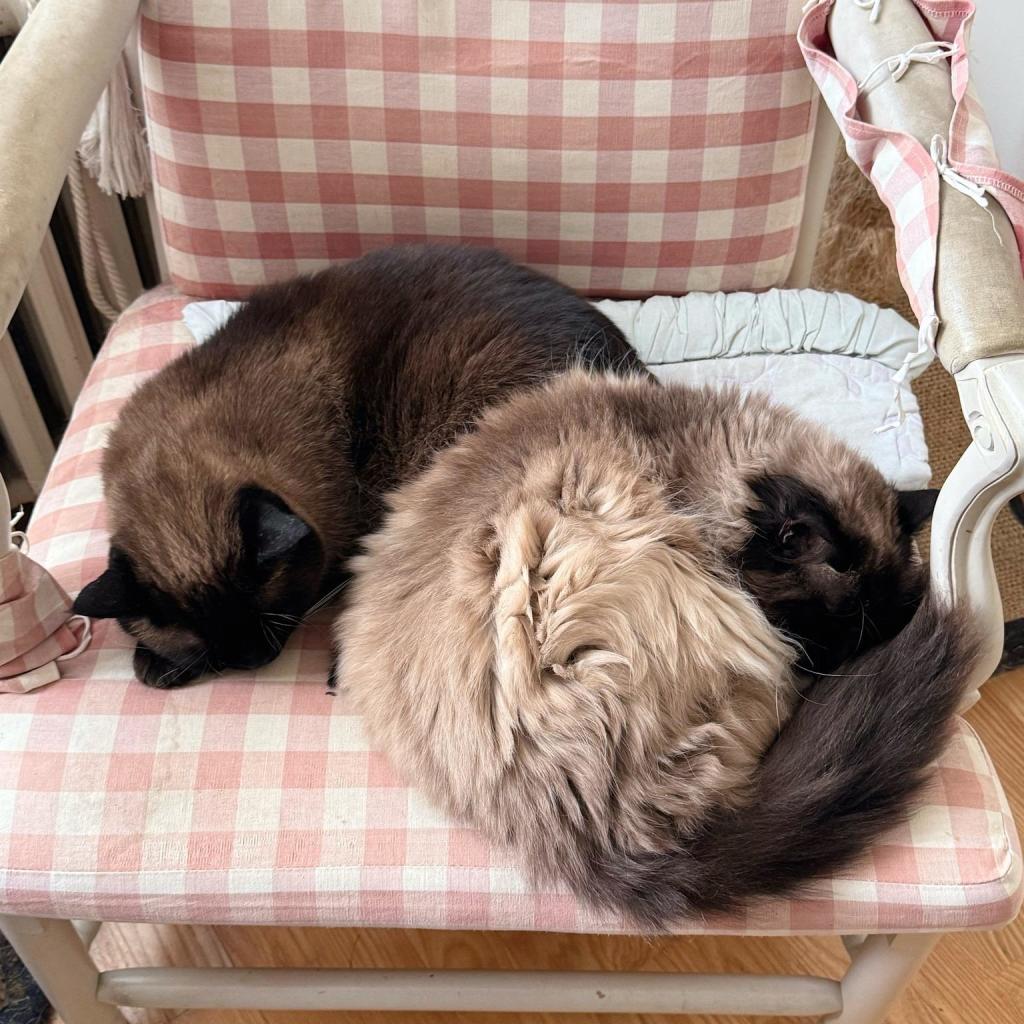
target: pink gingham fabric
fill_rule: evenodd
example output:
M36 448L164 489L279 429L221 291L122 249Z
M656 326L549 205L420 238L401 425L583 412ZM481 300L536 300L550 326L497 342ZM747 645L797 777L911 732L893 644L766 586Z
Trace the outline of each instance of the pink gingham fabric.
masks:
M801 12L793 0L730 0L724 4L653 0L403 0L294 0L285 4L243 0L149 0L142 9L141 69L156 196L172 279L181 290L200 296L237 298L259 283L315 269L394 242L428 240L492 245L586 293L606 297L767 288L784 283L796 249L817 96L794 37Z
M113 622L97 622L93 641L59 684L29 694L0 695L0 911L87 919L615 932L626 928L621 918L593 911L562 891L531 886L504 853L435 811L368 743L346 699L325 693L328 662L326 616L296 632L280 658L254 675L230 675L171 692L147 689L132 679L131 644ZM868 932L992 927L1012 919L1021 901L1021 858L1013 823L991 762L973 730L961 722L922 807L851 870L819 883L800 899L771 901L738 916L683 924L682 932ZM116 325L90 374L32 519L33 552L72 594L104 568L107 546L99 466L105 436L125 398L143 379L193 343L179 316L188 298L165 286L142 297Z
M60 586L42 566L16 547L11 547L0 559L0 692L22 693L57 680L61 676L56 659L71 654L79 645L86 623L79 618L72 626L70 601Z
M820 0L806 14L798 30L799 43L809 69L844 136L848 154L869 177L893 218L897 245L897 264L901 280L928 341L933 345L938 324L934 289L939 218L939 173L929 151L910 135L881 129L860 119L857 110L858 87L854 78L832 55L827 22L834 0ZM986 189L1008 215L1024 260L1024 182L1000 169L985 116L969 83L969 36L975 8L969 0L912 0L936 39L956 45L950 63L954 112L947 137L948 161L953 170ZM864 11L864 31L871 31L868 9Z

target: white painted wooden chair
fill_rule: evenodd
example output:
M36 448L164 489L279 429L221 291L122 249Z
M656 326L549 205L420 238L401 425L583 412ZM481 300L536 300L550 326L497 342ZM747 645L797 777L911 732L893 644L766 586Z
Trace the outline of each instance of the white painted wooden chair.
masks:
M97 458L120 403L141 378L193 343L180 317L191 297L239 298L252 286L395 240L441 238L494 243L597 297L806 286L836 139L795 42L801 12L783 0L722 3L365 2L213 3L149 0L141 11L141 73L168 283L142 297L117 322L86 383L33 515L33 552L72 593L99 569L107 552ZM879 1021L944 931L1004 925L1020 907L1022 857L993 766L970 728L961 724L922 809L866 862L790 901L775 901L731 919L683 923L682 933L841 933L852 958L845 978L510 972L136 968L98 974L87 950L100 921L616 931L624 925L556 891L533 892L498 851L432 812L362 741L357 720L322 694L327 649L322 625L311 625L259 676L164 693L138 687L114 624L104 623L63 680L31 694L0 696L0 925L68 1024L114 1024L128 1005L172 1008L500 1010L817 1015L851 1024ZM932 576L939 589L971 601L991 637L978 685L999 660L1003 621L988 542L996 510L1024 487L1024 289L1016 236L1024 227L1024 191L988 166L979 110L964 88L963 4L901 0L821 0L799 27L803 52L855 155L891 203L900 232L901 270L929 340L958 383L972 442L943 489L932 527ZM137 0L42 0L0 68L0 325L6 325L25 286L76 142L139 15ZM927 62L899 57L939 33L961 40ZM949 140L949 152L929 153L935 134Z

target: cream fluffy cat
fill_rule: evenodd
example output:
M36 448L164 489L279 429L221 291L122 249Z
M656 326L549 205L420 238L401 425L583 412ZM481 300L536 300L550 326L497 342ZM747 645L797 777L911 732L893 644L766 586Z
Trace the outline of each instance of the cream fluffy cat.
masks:
M912 550L910 517L894 491L864 459L820 429L760 398L571 373L485 413L475 432L436 457L431 467L390 496L391 512L355 563L350 602L336 625L341 685L354 699L376 744L446 810L515 850L542 878L562 880L587 899L623 910L643 926L660 927L683 915L729 908L755 897L782 892L850 860L905 810L941 745L973 660L973 640L959 616L922 597L926 577ZM808 643L836 641L841 659L863 647L869 621L877 647L840 670L818 675L799 700L809 664L786 624L824 622Z

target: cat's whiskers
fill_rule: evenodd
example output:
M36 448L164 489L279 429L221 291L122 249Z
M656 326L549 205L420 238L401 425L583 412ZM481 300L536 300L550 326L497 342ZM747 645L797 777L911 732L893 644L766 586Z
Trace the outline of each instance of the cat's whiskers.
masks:
M818 706L821 706L823 702L814 701L805 695L793 679L789 679L785 681L785 685L792 687L794 692L797 697L806 703L814 704ZM801 669L800 671L805 671Z
M350 580L346 579L328 592L316 602L305 612L300 621L303 622L307 621L311 615L318 611L331 601L343 590L347 587Z
M261 615L269 621L276 622L283 625L294 626L300 624L302 620L297 616L285 613L263 612Z
M807 638L801 637L797 634L780 629L778 631L786 642L798 650L805 658L809 658L808 651L801 641Z
M832 678L873 678L879 674L877 672L869 673L831 673L821 672L804 667L799 670L819 677Z
M867 622L872 628L878 636L881 636L881 632L875 622L871 617L866 611L866 603L864 606L864 614Z
M787 642L797 649L803 654L805 658L809 658L808 652L800 640L805 638L801 638L796 634L784 631L780 629L779 631ZM783 685L792 687L797 697L807 703L816 704L820 705L822 703L813 701L804 694L796 683L792 678L783 680ZM826 675L823 673L818 673L806 668L800 667L794 670L798 672L806 672L817 675ZM776 689L776 703L778 692Z
M277 635L272 626L267 623L261 614L260 623L261 629L264 637L274 650L276 654L280 653L283 648L283 642Z
M167 671L163 673L157 678L156 685L160 686L164 681L170 677L171 682L176 681L192 671L205 657L205 651L200 650L187 661L180 665L173 665Z
M285 631L290 632L307 622L309 618L335 598L348 584L350 580L346 579L326 593L319 599L301 616L278 612L261 612L259 620L263 636L274 649L276 653L280 653L284 646L284 640L278 633Z

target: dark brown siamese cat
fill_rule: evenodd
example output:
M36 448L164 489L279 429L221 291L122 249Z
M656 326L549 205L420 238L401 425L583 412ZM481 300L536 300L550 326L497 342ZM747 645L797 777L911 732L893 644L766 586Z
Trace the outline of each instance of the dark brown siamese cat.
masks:
M926 574L912 547L910 531L928 507L927 499L900 497L863 458L818 427L758 397L571 372L487 411L474 431L437 455L430 467L389 496L392 512L353 562L354 580L336 629L341 685L361 713L375 746L448 811L513 850L542 878L559 880L590 901L622 911L645 927L663 927L684 916L734 908L756 898L791 891L812 877L844 865L905 813L946 737L953 713L970 679L976 644L964 617L924 594Z
M260 289L210 340L174 361L139 388L123 409L105 452L103 473L111 533L110 567L75 600L76 612L95 617L115 617L136 640L135 671L143 682L160 688L181 685L208 670L255 668L273 659L302 615L332 587L359 537L378 523L383 493L410 478L493 402L573 366L642 374L643 367L616 327L572 291L487 249L428 247L394 247L308 277Z

